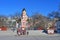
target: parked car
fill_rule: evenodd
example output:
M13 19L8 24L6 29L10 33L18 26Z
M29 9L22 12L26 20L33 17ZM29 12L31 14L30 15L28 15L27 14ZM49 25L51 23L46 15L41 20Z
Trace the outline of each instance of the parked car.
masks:
M6 26L2 26L1 28L0 26L0 31L7 31L7 27Z

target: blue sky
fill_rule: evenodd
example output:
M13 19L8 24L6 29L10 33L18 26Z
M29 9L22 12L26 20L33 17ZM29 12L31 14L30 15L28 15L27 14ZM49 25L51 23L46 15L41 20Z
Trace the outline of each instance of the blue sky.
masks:
M6 15L7 16L15 14L16 12L20 12L21 13L23 8L25 8L28 15L31 16L33 13L38 12L43 15L46 16L47 16L48 13L54 11L58 10L58 6L60 2L60 0L0 0L0 15Z

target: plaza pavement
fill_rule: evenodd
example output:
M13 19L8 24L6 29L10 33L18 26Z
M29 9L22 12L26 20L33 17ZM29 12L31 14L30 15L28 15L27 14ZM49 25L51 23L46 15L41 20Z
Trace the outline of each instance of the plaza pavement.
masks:
M60 34L57 34L49 35L45 33L42 33L42 30L36 30L38 31L34 30L36 31L32 30L27 31L29 32L28 36L60 36ZM16 31L13 32L12 30L8 30L6 31L0 31L0 36L6 36L4 35L8 36L12 36L17 35Z
M25 36L27 35L23 36L24 35L20 36L8 36L4 35L6 36L0 36L0 40L60 40L60 36Z
M2 32L4 31L0 31L0 40L60 40L60 34L56 34L52 35L45 34L35 35L25 35L17 36L16 32L14 32L10 30L6 31Z

